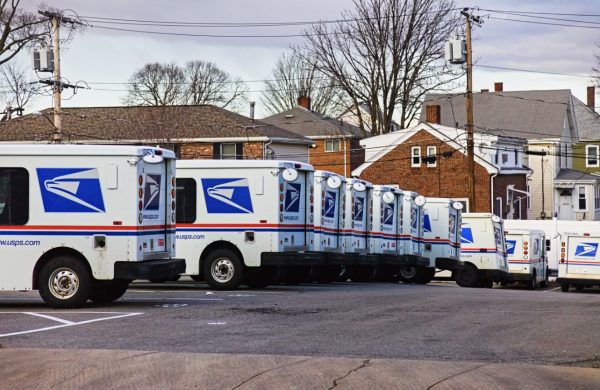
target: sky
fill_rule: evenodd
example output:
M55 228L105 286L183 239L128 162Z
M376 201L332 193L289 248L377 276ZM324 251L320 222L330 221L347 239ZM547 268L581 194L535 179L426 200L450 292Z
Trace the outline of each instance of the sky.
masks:
M457 6L475 8L474 14L482 17L483 24L473 29L473 56L476 63L473 74L475 91L494 88L494 82L503 82L505 91L548 89L570 89L575 96L586 102L586 87L590 85L594 55L600 53L600 0L508 0L502 1L478 0L456 0ZM94 22L85 31L76 33L61 51L61 75L71 83L86 82L90 89L79 89L75 95L64 93L63 107L99 106L121 105L126 92L124 84L135 71L150 62L175 62L182 65L187 61L197 59L214 62L221 69L248 82L251 100L257 100L257 118L263 115L260 105L261 80L268 79L278 57L292 46L302 42L300 37L265 38L201 37L169 36L100 29L101 24ZM66 16L78 15L84 19L110 18L186 22L288 22L328 20L338 19L342 11L353 9L353 0L160 0L54 0L46 4L64 11ZM280 35L299 34L305 26L245 28L172 28L167 31L182 33L220 35ZM571 16L541 15L550 18L582 20L582 15L598 15L585 18L593 29L517 22L499 19L525 19L496 11L575 14ZM53 106L51 96L39 96L26 111L30 112ZM110 24L111 27L157 31L159 27ZM22 0L22 7L35 12L40 6L39 1ZM575 24L572 22L537 18L529 21L557 24ZM30 52L20 55L23 66L30 67ZM536 72L522 72L488 67L531 70ZM31 77L50 77L49 73L36 75L31 71ZM561 73L556 75L537 72Z

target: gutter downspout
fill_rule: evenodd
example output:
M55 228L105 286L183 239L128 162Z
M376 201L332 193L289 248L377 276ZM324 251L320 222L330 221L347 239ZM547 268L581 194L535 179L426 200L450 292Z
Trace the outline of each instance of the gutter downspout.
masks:
M348 177L347 172L347 151L346 140L345 136L342 140L344 144L344 177Z
M491 175L490 180L490 202L491 200L490 206L491 212L494 213L494 179L498 174L499 173L495 173ZM500 210L500 215L499 215L502 219L502 210Z
M274 141L272 139L265 143L263 145L263 160L266 160L266 155L268 146Z

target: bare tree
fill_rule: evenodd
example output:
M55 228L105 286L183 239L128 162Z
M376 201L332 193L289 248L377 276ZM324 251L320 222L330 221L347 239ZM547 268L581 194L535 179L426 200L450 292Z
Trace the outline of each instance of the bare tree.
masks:
M47 19L41 15L23 10L19 7L21 0L0 0L0 21L1 25L0 40L0 65L4 64L12 59L24 48L33 43L45 42L48 37L48 26Z
M191 105L212 104L223 108L240 109L242 104L246 101L247 89L246 85L239 79L234 79L227 73L219 68L213 63L200 60L188 61L183 70L186 82L186 102Z
M393 114L398 110L397 119L401 127L406 127L419 114L424 93L446 89L459 76L440 66L444 43L453 30L459 25L459 19L454 11L455 5L453 0L354 0L355 10L343 12L339 22L332 24L321 23L313 25L304 33L306 40L304 49L314 60L314 64L319 70L335 80L352 100L353 110L357 113L360 127L372 129L374 134L390 132ZM359 108L361 104L366 104L370 115L364 116Z
M184 90L185 92L185 76L182 70L174 63L170 64L149 63L132 75L129 80L129 88L127 96L124 99L124 103L128 105L138 105L157 106L181 104L185 101Z
M36 88L36 81L27 78L25 69L21 66L13 62L0 65L0 85L2 89L1 95L5 106L13 108L22 111L27 104L32 100L34 92Z
M344 92L338 85L336 80L321 72L314 65L314 61L306 60L307 55L301 55L298 49L292 52L282 54L271 73L270 80L265 81L265 89L261 96L266 112L272 115L296 107L299 94L304 91L311 99L311 109L326 116L336 116L347 107L344 101Z

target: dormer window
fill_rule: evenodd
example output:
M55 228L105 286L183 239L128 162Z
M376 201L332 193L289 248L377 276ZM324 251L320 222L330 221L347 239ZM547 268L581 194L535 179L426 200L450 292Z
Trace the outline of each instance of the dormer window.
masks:
M598 167L600 166L599 159L599 153L600 145L587 145L586 148L586 167Z

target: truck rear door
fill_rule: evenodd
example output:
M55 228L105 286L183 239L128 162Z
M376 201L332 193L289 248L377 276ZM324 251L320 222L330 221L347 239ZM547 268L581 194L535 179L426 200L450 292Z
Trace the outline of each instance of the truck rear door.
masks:
M307 193L312 187L310 175L305 171L289 168L282 171L280 182L280 222L282 223L283 235L283 243L284 247L298 247L307 245L307 206ZM312 194L308 195L312 198Z
M507 235L506 240L506 249L508 257L509 269L511 271L519 272L523 271L523 268L525 261L523 254L523 236L514 234L512 235Z
M170 180L167 170L167 160L155 163L147 163L142 160L138 178L139 216L138 220L140 233L139 240L141 246L141 250L145 259L158 258L163 257L166 251L167 235L167 206L171 208L171 205L167 205L169 184L166 180Z

